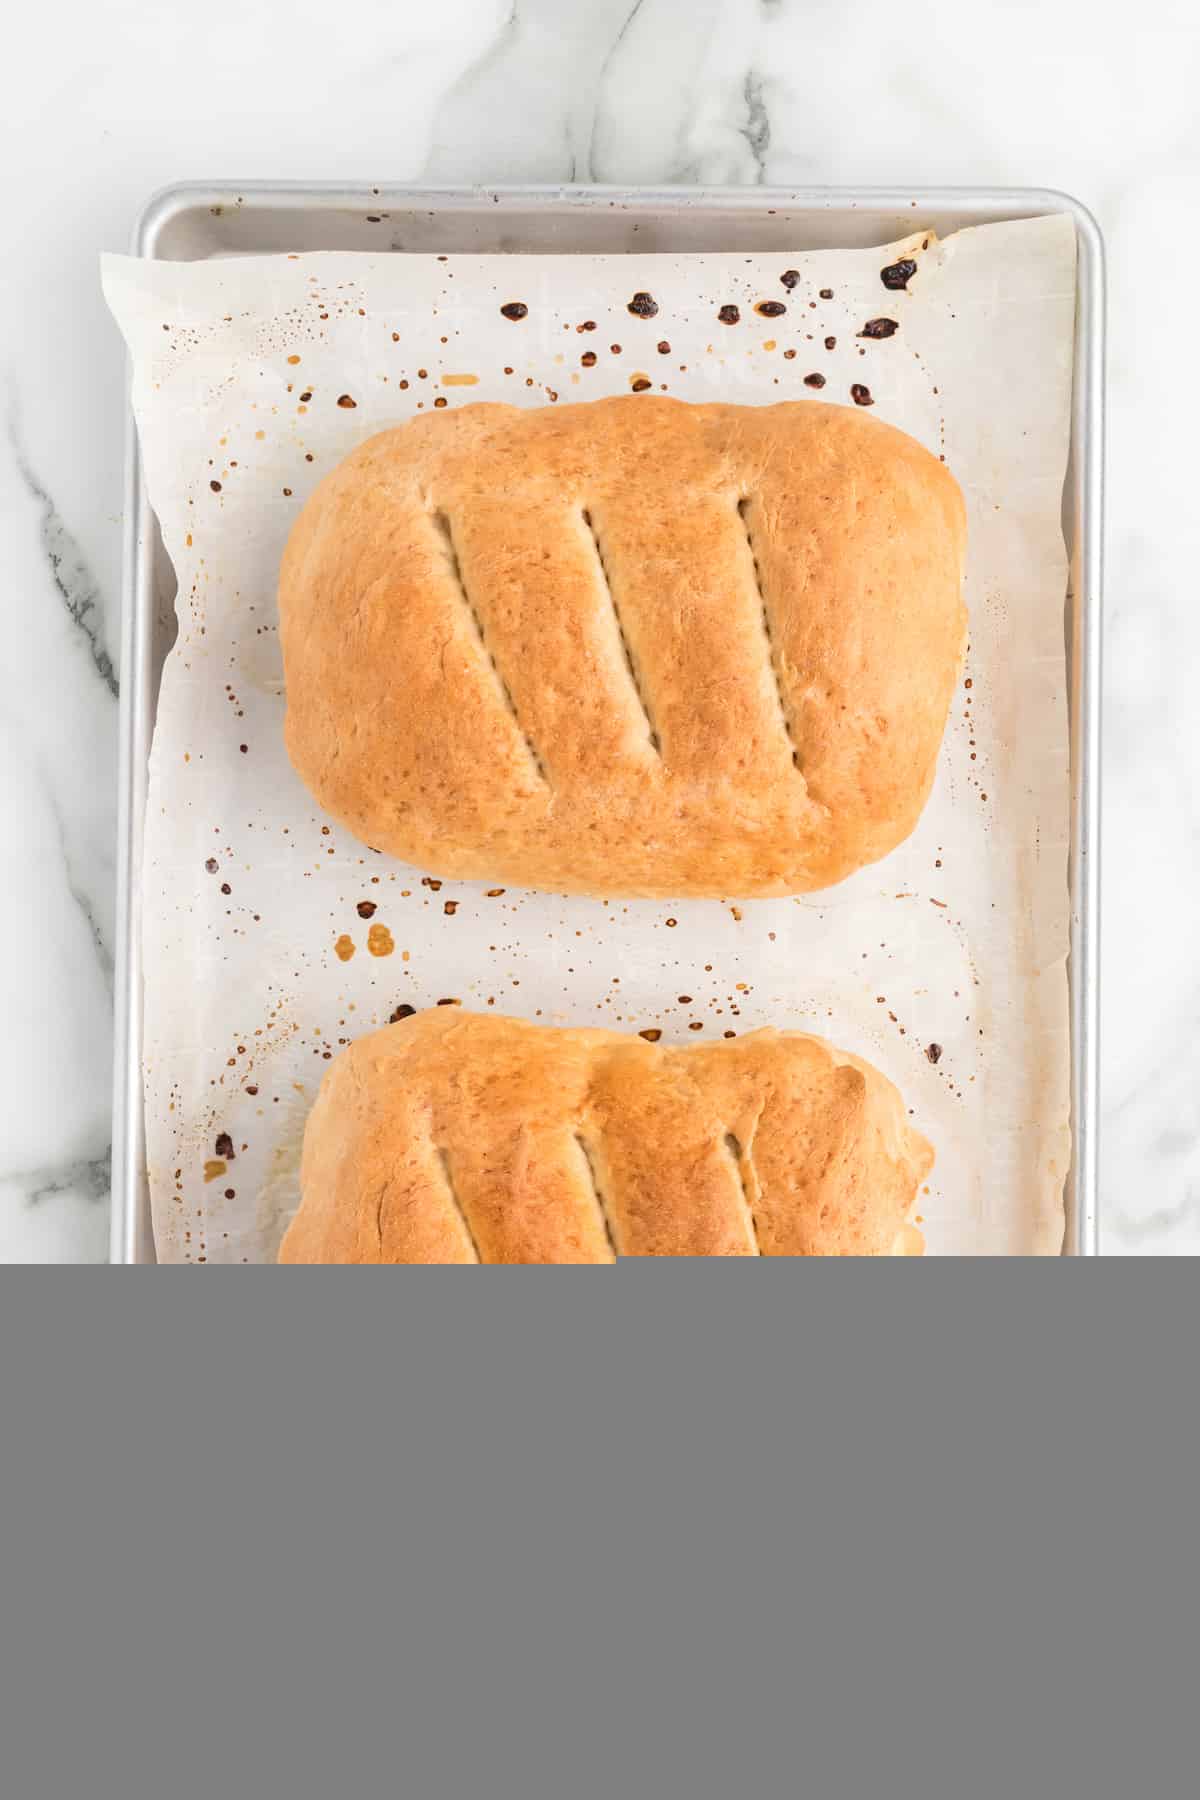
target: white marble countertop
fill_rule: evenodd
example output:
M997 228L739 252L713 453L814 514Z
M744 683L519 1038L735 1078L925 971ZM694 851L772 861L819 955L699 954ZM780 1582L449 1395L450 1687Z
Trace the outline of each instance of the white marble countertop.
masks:
M558 181L1040 185L1071 190L1095 211L1108 238L1112 329L1104 779L1102 1208L1104 1249L1113 1253L1200 1251L1200 952L1191 919L1200 867L1200 733L1185 685L1200 535L1191 443L1177 425L1176 333L1188 331L1200 257L1193 221L1200 166L1200 28L1192 0L1142 0L1133 32L1125 9L1076 0L978 0L966 7L935 0L608 0L348 1L334 13L291 0L212 0L202 9L162 9L138 0L100 9L69 0L64 8L26 9L9 47L0 182L11 247L0 287L3 440L0 444L0 589L10 670L0 703L4 815L0 982L5 1018L0 1174L0 1261L93 1260L107 1255L116 747L124 398L123 350L99 295L97 252L127 246L132 218L149 192L173 179L275 177L404 181ZM1175 331L1144 327L1143 310L1170 282Z

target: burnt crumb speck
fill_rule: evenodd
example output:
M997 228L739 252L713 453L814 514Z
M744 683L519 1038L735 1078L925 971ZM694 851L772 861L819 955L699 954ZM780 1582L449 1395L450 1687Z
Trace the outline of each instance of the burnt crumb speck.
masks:
M660 340L657 345L657 349L658 353L663 355L670 354L672 348L668 340Z
M232 1138L228 1132L222 1132L217 1135L214 1146L215 1156L228 1161L236 1159Z
M453 997L447 997L443 998L439 998L436 1003L439 1006L456 1006L461 1005L461 999Z
M780 280L786 289L791 290L797 285L800 279L799 271L794 269L786 269L780 276Z
M577 332L590 332L597 329L596 321L588 319L582 322L576 327Z
M794 360L797 354L795 348L786 348L783 353L786 360Z
M337 405L344 409L352 409L356 407L357 403L350 394L343 394L338 397Z
M648 1028L640 1031L638 1035L647 1041L653 1043L659 1041L662 1034L660 1029L654 1028Z
M455 900L448 899L443 904L443 911L446 916L453 916L457 913L459 902Z
M892 291L905 290L911 277L917 272L918 264L912 258L904 258L881 269L880 274L883 285Z
M824 288L819 291L819 297L824 300L831 300L834 296L834 291L830 288Z
M217 859L211 857L206 859L205 866L207 873L214 874L218 872L219 866Z
M248 1084L245 1089L246 1094L250 1096L257 1096L259 1089L257 1084Z
M597 362L597 356L595 352L587 351L582 354L581 359L582 366L589 368L595 366Z
M312 400L313 396L313 390L307 388L299 397L301 403L306 403Z
M231 894L231 886L227 883L222 883L220 890L222 894L227 896Z
M524 302L515 301L502 304L499 309L502 316L511 321L518 322L527 317L529 308Z
M812 372L804 377L804 384L811 388L818 389L823 388L826 384L826 378L818 372Z
M652 384L650 380L643 376L636 376L631 379L630 384L632 391L636 393L645 391L651 388Z
M414 1015L416 1010L412 1005L402 1004L397 1006L389 1016L389 1023L396 1023Z
M925 1055L930 1063L936 1065L941 1059L943 1052L943 1048L938 1042L932 1042L926 1046Z
M870 406L874 404L874 400L869 388L862 384L856 383L851 385L850 394L856 405L863 406Z
M762 300L756 304L755 311L762 316L770 318L776 318L785 314L787 310L785 303L775 300Z
M364 900L357 903L356 910L359 917L363 919L370 919L375 914L377 907L375 902L368 900Z
M880 317L868 320L858 335L863 338L874 339L883 339L891 337L899 328L897 321L886 317Z
M724 324L734 325L740 322L740 310L736 305L726 304L721 307L717 314L718 320Z
M836 336L831 335L824 338L824 346L828 352L835 349L837 341Z
M443 883L440 879L427 876L421 879L421 885L426 887L433 892L439 892Z
M212 479L209 484L211 490L215 493L221 492L222 485L220 481Z
M650 293L642 290L634 293L627 305L627 311L637 317L647 319L655 317L659 310L658 304Z

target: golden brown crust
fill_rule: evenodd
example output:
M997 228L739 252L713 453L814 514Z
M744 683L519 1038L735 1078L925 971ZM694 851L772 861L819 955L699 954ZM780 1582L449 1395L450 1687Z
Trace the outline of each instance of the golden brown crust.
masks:
M290 758L323 808L372 846L448 877L494 879L570 892L655 896L784 894L826 886L887 853L912 831L930 789L963 639L964 506L949 471L912 438L855 410L809 402L746 408L629 396L536 411L482 403L424 417L367 441L319 486L296 523L283 558L279 597Z
M814 1037L766 1029L715 1046L666 1047L613 1031L542 1028L522 1020L436 1008L360 1039L331 1064L307 1124L302 1161L302 1202L278 1253L283 1263L609 1262L621 1256L912 1254L910 1209L933 1160L931 1147L909 1124L899 1093L876 1069Z

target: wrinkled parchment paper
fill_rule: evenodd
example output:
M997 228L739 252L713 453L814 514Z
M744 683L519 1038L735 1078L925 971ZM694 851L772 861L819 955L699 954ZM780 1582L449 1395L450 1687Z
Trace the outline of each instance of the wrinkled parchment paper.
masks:
M134 401L149 494L178 577L179 638L165 668L151 762L145 850L145 1102L155 1234L159 1259L214 1263L270 1260L296 1202L301 1129L320 1079L341 1046L405 1006L450 1002L558 1023L662 1030L664 1041L699 1042L768 1024L813 1030L870 1059L895 1081L938 1157L919 1207L931 1253L1055 1252L1060 1248L1068 1157L1068 753L1063 612L1067 568L1059 511L1067 455L1074 307L1074 225L1064 217L967 229L940 243L924 234L878 250L782 255L459 256L327 254L177 264L106 258L104 289L133 353ZM852 385L868 389L875 410L945 457L968 497L970 644L931 801L912 839L884 861L825 894L766 901L609 902L445 882L371 852L315 810L285 755L274 581L286 534L314 484L365 436L432 408L488 399L547 406L628 391L639 382L688 400L854 402ZM880 270L908 256L918 265L905 290L888 289ZM899 326L886 338L857 335L880 317ZM652 318L628 310L638 290L658 304Z

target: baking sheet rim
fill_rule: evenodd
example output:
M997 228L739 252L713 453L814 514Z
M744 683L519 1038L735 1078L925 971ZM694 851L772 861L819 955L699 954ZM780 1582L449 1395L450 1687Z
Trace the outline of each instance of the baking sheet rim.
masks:
M976 225L1061 211L1074 218L1079 252L1070 458L1063 506L1070 558L1068 639L1071 777L1070 911L1071 1115L1073 1154L1066 1185L1064 1254L1098 1253L1098 1180L1099 724L1104 451L1104 249L1100 230L1088 208L1068 193L1039 189L939 188L917 192L880 188L646 188L531 186L499 188L417 187L257 181L239 185L175 184L152 194L135 224L131 253L154 259L164 230L190 209L214 219L269 206L286 210L428 214L494 207L497 222L510 210L688 212L819 213L825 217L897 215L879 242L899 234L893 226L951 212ZM146 1170L142 1088L141 947L142 839L153 716L154 522L144 484L131 409L127 413L119 784L111 1260L119 1264L155 1261Z

